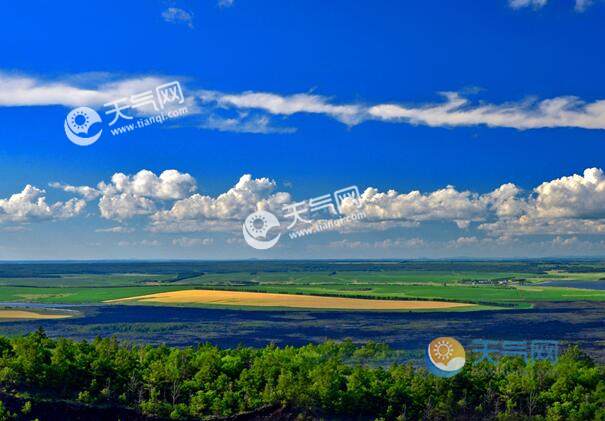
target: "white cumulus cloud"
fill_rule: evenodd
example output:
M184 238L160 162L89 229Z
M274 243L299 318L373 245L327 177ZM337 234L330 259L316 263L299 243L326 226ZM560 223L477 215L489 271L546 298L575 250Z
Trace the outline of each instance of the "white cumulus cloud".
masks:
M193 14L183 9L174 7L170 7L162 12L162 16L165 21L169 23L179 24L183 24L187 26L192 29L194 27L193 22Z
M197 189L196 182L191 175L174 170L163 171L159 176L148 170L142 170L132 176L121 173L114 174L109 183L102 182L98 183L98 189L102 194L99 204L101 215L105 218L123 220L138 215L147 215L156 211L156 200L175 200L183 198Z
M426 192L417 191L399 192L393 189L382 191L376 187L366 187L358 199L346 198L341 205L342 214L347 215L364 213L364 219L339 228L340 232L367 232L418 227L431 222L449 222L461 230L471 230L454 245L468 245L481 232L488 235L492 244L495 238L511 238L515 236L599 234L605 233L605 173L600 168L587 168L581 173L545 181L532 189L524 190L512 183L503 184L493 190L481 193L449 186ZM85 197L48 205L42 191L29 185L22 192L0 201L0 220L26 220L34 218L60 218L78 214L88 201L100 194L98 205L102 218L123 221L141 215L147 223L146 230L153 232L237 232L248 215L258 210L266 210L275 214L286 225L292 222L291 215L285 215L284 207L296 201L289 192L278 191L276 181L265 177L254 178L249 174L242 175L236 184L222 193L211 195L196 193L197 181L189 174L173 170L164 171L158 175L148 170L142 170L133 175L115 173L109 182L100 182L96 187L80 186L52 183L56 187ZM327 223L326 215L305 215L316 224ZM102 231L124 232L121 226Z
M8 198L0 199L0 222L4 223L8 222L25 223L40 220L64 219L73 217L80 214L86 206L86 202L84 200L72 198L64 202L56 202L48 205L45 195L45 191L34 186L27 184L21 192L13 194Z
M237 221L239 225L246 216L255 211L261 209L279 212L282 205L290 202L291 198L289 193L281 192L275 192L276 182L267 178L254 179L250 174L244 174L232 189L215 197L198 194L176 201L170 209L158 212L152 216L154 230L171 230L175 223L183 229L186 225L192 231L200 229L199 221L208 221L210 225L217 223L221 226L228 226L230 221ZM201 227L207 227L206 223Z

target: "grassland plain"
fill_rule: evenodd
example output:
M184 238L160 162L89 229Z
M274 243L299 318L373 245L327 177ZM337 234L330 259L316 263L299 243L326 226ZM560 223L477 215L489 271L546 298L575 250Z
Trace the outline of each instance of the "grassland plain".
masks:
M480 304L484 306L526 307L536 302L553 301L605 301L605 291L541 285L548 281L588 281L605 280L605 262L581 261L512 261L490 262L440 261L417 262L375 261L312 261L280 262L264 261L226 262L106 263L0 264L0 302L19 302L89 304L145 295L192 289L213 289L255 292L391 300L429 300Z
M288 272L240 272L216 274L212 273L181 280L174 282L178 284L218 284L257 283L270 284L275 283L279 284L290 283L299 285L323 283L333 284L366 283L393 283L456 282L477 280L518 279L525 279L535 281L552 279L547 275L510 272L442 271L399 271L385 270L383 271L348 271L344 272L332 271Z
M114 299L131 297L138 295L178 290L184 288L177 286L150 286L128 287L105 287L101 286L95 287L59 287L55 288L49 287L0 287L0 302L10 302L55 303L75 304L98 303Z
M68 288L75 287L91 287L138 286L150 283L155 283L175 279L174 275L129 274L82 274L78 275L70 274L64 274L51 277L18 277L14 278L8 277L0 278L0 287L4 286L59 287L64 287Z
M303 294L360 297L369 297L393 299L419 299L450 300L464 302L493 303L500 304L526 303L541 301L605 301L605 291L569 288L530 286L514 286L510 287L488 286L443 285L439 284L412 285L370 284L359 284L354 286L335 286L321 285L309 286L287 285L261 285L253 288L247 287L234 287L234 289L251 291L281 293L299 293Z

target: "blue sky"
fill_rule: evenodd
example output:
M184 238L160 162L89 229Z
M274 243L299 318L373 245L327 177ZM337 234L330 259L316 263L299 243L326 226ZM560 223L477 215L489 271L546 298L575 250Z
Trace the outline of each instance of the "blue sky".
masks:
M79 2L14 2L4 7L0 20L0 163L4 171L0 186L0 259L178 258L437 257L525 257L605 254L605 168L604 35L605 2L524 0L394 2L208 0L107 2L90 5ZM335 232L324 232L294 240L286 237L273 249L258 252L243 242L241 227L246 214L261 208L275 212L283 220L282 205L320 196L350 185L358 185L367 219ZM188 110L187 116L115 136L110 135L103 103L175 80L181 83ZM88 105L104 117L103 136L91 146L76 146L66 138L63 125L68 111ZM143 109L137 119L151 115Z

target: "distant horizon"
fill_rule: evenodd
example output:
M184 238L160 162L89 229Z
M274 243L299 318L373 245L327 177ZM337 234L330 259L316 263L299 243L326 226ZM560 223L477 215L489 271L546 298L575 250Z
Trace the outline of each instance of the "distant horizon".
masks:
M21 263L99 263L160 263L177 262L190 263L201 262L205 263L220 262L252 262L256 261L263 262L311 262L315 261L324 262L404 262L408 261L415 262L424 262L436 261L452 262L509 261L549 261L553 260L572 261L598 261L605 260L605 256L588 256L584 257L580 256L547 256L549 257L513 258L486 258L474 257L470 258L462 257L440 258L386 258L382 259L378 258L316 258L294 259L279 258L265 259L256 258L238 259L83 259L29 260L0 260L0 264Z

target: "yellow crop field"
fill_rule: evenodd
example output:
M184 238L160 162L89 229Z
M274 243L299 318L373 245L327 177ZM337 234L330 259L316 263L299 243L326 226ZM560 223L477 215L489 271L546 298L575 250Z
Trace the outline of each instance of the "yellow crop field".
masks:
M22 310L4 309L0 309L0 319L57 319L70 317L69 315L59 314L48 314L38 313L31 311Z
M280 307L320 309L367 310L419 310L442 309L466 307L472 307L472 304L437 301L403 300L382 300L320 296L232 291L209 290L181 290L106 301L115 303L132 301L168 304L203 304L237 306Z

